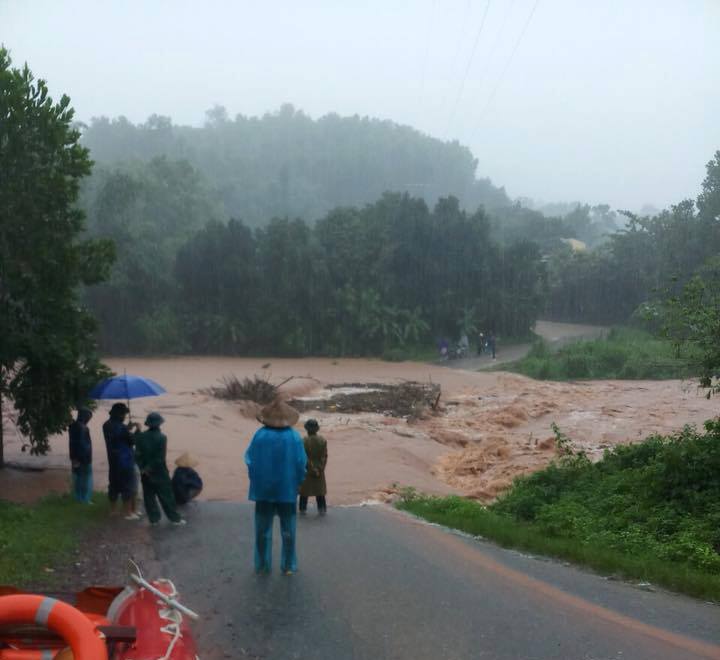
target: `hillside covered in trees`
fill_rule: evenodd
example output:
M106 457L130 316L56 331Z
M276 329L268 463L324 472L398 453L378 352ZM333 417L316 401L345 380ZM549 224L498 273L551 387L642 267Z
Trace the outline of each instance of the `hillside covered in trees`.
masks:
M169 118L153 115L143 124L134 124L122 117L115 119L95 118L83 130L83 142L99 165L146 162L160 156L173 160L186 160L205 178L228 217L241 218L251 226L260 226L273 217L299 217L310 223L337 206L351 206L374 202L386 191L405 192L424 199L431 207L439 197L454 195L466 209L503 207L511 203L504 190L493 186L489 179L476 179L478 162L469 149L456 142L443 142L409 127L375 119L330 114L315 120L286 103L277 112L258 117L239 116L232 120L221 106L209 111L203 127L177 126Z
M720 251L718 224L719 156L711 164L698 201L685 201L654 216L621 216L607 205L557 204L534 209L529 201L511 201L503 190L476 176L479 161L458 142L447 143L388 121L330 115L315 120L287 105L274 114L230 119L221 107L209 112L204 127L174 126L169 118L154 116L137 126L124 119L95 119L81 132L96 164L81 193L91 237L115 239L118 257L110 282L89 291L86 298L100 322L102 349L111 352L203 352L307 354L377 354L484 327L504 335L527 336L537 317L606 324L628 322L639 305L681 287L708 257Z

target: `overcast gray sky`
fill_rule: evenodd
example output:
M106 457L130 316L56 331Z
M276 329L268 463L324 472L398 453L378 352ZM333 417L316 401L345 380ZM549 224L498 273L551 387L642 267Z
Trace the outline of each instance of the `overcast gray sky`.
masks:
M331 111L392 119L445 139L457 139L471 148L479 160L478 174L505 186L511 196L527 196L543 201L578 200L636 209L648 201L660 207L698 193L706 163L720 146L720 0L490 0L453 0L201 1L0 0L0 41L11 50L15 65L27 61L36 75L47 79L53 93L69 93L79 118L124 115L137 123L153 113L169 115L178 123L202 124L205 110L218 102L231 114L261 114L289 101L315 118Z

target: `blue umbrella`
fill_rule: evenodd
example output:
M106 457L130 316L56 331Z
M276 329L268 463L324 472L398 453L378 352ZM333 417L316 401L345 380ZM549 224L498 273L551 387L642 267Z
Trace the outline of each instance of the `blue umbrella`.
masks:
M150 379L132 375L125 374L106 379L99 383L89 392L88 397L94 399L123 399L128 401L128 409L130 399L160 395L167 392L162 386Z

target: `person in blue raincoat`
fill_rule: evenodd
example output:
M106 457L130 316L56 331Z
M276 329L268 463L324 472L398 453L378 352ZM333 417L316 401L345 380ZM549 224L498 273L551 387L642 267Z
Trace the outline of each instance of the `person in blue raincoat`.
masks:
M272 566L272 531L275 514L279 516L282 538L281 569L284 575L291 575L298 569L295 545L296 529L296 500L298 489L305 477L307 460L301 435L291 427L299 420L299 412L280 400L276 400L263 408L257 419L264 425L254 435L244 455L250 478L249 499L255 502L255 571L259 574L270 574Z

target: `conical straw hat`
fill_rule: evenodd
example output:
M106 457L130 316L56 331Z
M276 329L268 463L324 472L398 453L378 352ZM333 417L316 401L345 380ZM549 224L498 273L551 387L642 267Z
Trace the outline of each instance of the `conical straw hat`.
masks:
M185 452L175 460L175 464L177 467L188 468L192 468L196 467L200 463L197 459L187 452Z
M275 399L274 401L263 408L257 418L263 425L274 428L281 428L290 427L296 424L299 418L299 413L289 405L279 399Z

